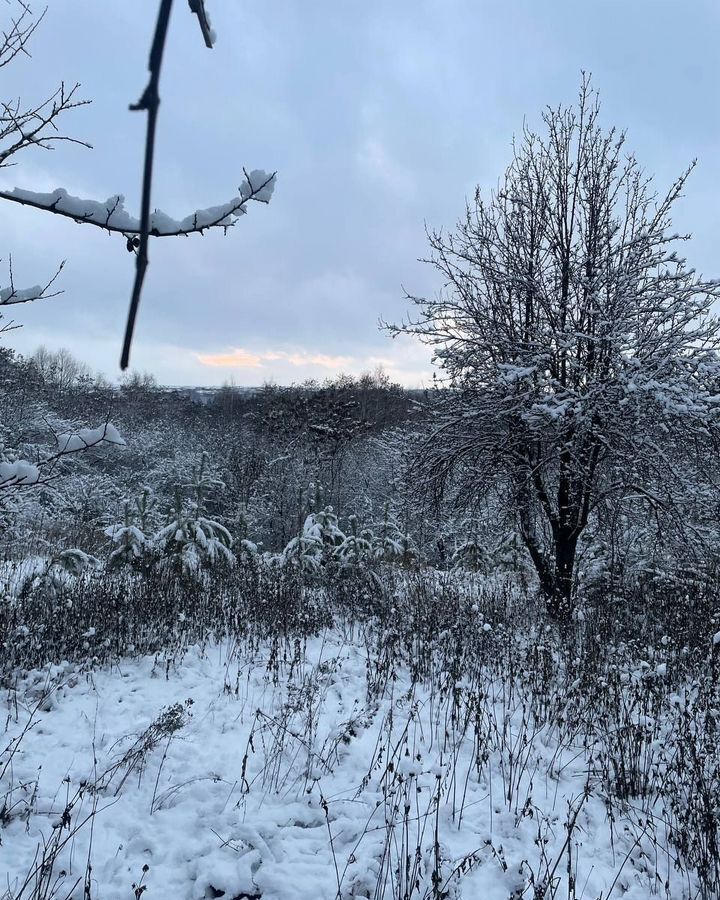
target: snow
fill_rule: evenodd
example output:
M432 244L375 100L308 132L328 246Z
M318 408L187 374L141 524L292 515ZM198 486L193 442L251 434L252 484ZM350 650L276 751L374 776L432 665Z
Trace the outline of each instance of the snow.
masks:
M157 209L150 216L150 232L157 235L169 235L192 232L215 226L231 226L235 218L246 213L245 205L250 198L266 203L271 200L277 177L262 170L253 170L244 179L239 190L240 194L223 204L195 211L180 221ZM129 233L140 232L140 220L128 213L124 206L125 198L120 194L113 195L103 202L71 196L63 187L48 193L37 192L15 187L8 195L16 200L68 215L78 220ZM0 292L0 302L2 302L3 292Z
M265 172L267 171L256 169L258 170L252 170L242 184L240 190L241 196L247 199L254 191L254 198L261 202L269 202L273 194L276 181L276 175Z
M5 461L0 462L0 486L3 487L10 483L20 485L26 485L35 484L39 481L40 475L38 467L24 460L17 460L13 462Z
M125 526L120 524L116 524L107 527L103 533L110 538L114 540L119 540L126 535L137 544L142 544L146 542L146 536L134 525Z
M42 298L45 289L38 285L32 287L23 289L11 287L0 289L0 305L8 305L29 302Z
M36 862L37 847L56 836L69 839L54 865L62 896L81 897L86 860L91 852L93 898L125 900L142 875L148 897L165 900L262 895L263 900L318 900L376 896L377 881L388 880L385 897L407 858L422 886L416 896L431 896L435 826L439 834L440 879L449 896L503 900L528 887L529 870L541 873L541 854L560 861L554 875L566 879L565 824L578 809L571 854L577 882L586 897L606 896L624 859L613 896L643 900L668 877L672 897L682 898L690 886L668 861L646 851L643 824L614 810L616 821L610 824L600 791L582 797L589 762L579 748L558 746L549 730L522 740L521 710L503 706L502 689L496 695L498 720L518 738L518 775L513 803L506 800L508 786L497 749L478 773L472 736L460 740L440 698L402 672L378 697L368 698L369 682L376 675L364 649L337 629L308 640L306 652L272 676L278 653L267 643L236 653L226 644L190 649L182 659L121 660L110 670L80 676L67 664L31 674L14 692L3 693L1 715L9 720L4 746L18 738L36 711L12 763L11 819L2 830L2 856L11 892ZM102 638L91 626L84 633L89 644ZM472 687L461 679L455 689L472 695ZM73 831L95 809L93 822ZM464 859L465 873L453 875ZM67 798L80 797L68 810Z
M112 423L106 423L100 427L92 429L84 428L74 432L67 432L56 435L57 445L57 450L55 454L37 465L22 459L12 460L0 460L0 490L21 486L37 484L41 481L41 466L48 463L52 464L60 456L80 451L102 444L125 446L125 441Z
M63 188L58 188L49 193L37 192L16 187L8 194L19 201L25 201L44 208L67 214L75 218L106 227L112 227L133 232L139 230L139 220L131 216L124 208L124 196L119 194L112 196L103 202L75 197L71 195Z
M504 364L500 363L498 367L499 372L497 381L503 383L510 384L530 378L538 373L536 365L526 366L521 366L510 364Z
M108 423L102 426L92 429L85 428L72 433L68 432L57 435L58 452L62 454L76 452L104 443L124 446L125 442L113 424Z

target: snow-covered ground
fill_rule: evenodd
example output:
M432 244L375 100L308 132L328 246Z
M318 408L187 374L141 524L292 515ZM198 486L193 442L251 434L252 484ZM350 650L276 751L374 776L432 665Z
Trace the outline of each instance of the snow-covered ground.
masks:
M145 657L85 675L57 667L29 677L3 696L4 737L0 767L0 897L31 897L39 878L53 889L41 896L82 897L104 900L145 896L150 900L260 897L270 900L320 900L324 898L460 897L493 900L526 897L638 898L688 896L692 885L657 848L665 843L655 820L652 844L644 817L629 810L611 822L588 754L581 746L560 746L548 730L528 730L526 712L504 684L489 681L485 697L469 683L446 676L433 685L412 684L408 671L383 676L383 661L369 656L365 643L334 628L304 644L267 643L239 652L230 643L192 650L171 664Z

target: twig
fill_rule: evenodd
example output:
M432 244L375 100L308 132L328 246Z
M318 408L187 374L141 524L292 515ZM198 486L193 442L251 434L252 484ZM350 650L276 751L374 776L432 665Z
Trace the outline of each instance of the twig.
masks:
M204 0L188 0L188 2L191 12L197 15L205 44L208 49L213 49L213 36L206 10L205 11Z
M149 62L150 80L138 103L130 106L131 111L145 110L148 114L144 168L140 231L140 241L136 261L136 272L128 316L120 364L122 371L128 369L130 349L139 302L148 261L148 248L151 189L156 125L160 101L158 88L163 55L173 0L161 0Z

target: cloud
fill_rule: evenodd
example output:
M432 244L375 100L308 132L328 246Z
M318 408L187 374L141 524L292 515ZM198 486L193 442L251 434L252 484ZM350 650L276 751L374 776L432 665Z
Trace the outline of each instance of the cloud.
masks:
M269 352L263 355L264 359L273 361L282 360L286 361L295 366L314 365L331 369L336 369L348 366L353 365L354 361L352 357L339 355L333 356L319 353L297 352L293 353L281 352Z
M354 364L352 357L344 356L333 356L321 353L274 351L269 351L259 354L255 354L240 348L233 348L232 352L215 354L195 354L203 365L215 367L256 368L263 368L263 361L285 361L296 367L307 366L318 366L330 369L337 369Z
M231 348L228 352L202 353L192 352L188 354L199 364L199 371L194 375L196 383L209 384L218 382L219 378L232 376L226 369L237 370L239 382L257 386L264 377L285 384L317 376L319 367L331 378L342 373L356 377L381 367L396 383L415 388L430 385L432 381L431 353L428 348L414 338L401 336L387 346L387 352L371 345L362 345L357 355L333 355L305 350L280 350L250 351L243 348Z
M360 145L356 153L356 162L362 173L377 180L403 198L409 198L415 194L415 185L410 171L395 160L390 153L383 141L374 136L367 136Z
M202 364L207 366L218 367L257 368L262 368L261 357L239 348L235 348L231 353L209 354L195 354Z
M289 383L297 378L315 377L318 368L324 369L330 377L342 373L357 376L380 367L385 370L392 380L409 387L418 387L432 383L432 368L430 364L430 352L418 341L401 337L392 343L392 352L387 354L372 352L376 349L365 345L359 355L332 355L304 350L270 350L259 352L249 351L243 348L232 348L229 352L191 354L201 365L210 369L225 369L248 370L248 380L258 384L258 369L263 373L260 377L270 377L282 383Z

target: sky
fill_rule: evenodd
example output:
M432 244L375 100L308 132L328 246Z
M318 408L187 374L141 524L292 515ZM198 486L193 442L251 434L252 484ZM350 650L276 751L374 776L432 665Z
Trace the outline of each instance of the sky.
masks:
M130 366L173 385L290 383L382 368L407 387L427 385L433 376L429 348L378 329L378 320L399 321L411 308L404 294L430 295L440 287L435 271L418 260L428 254L425 228L453 228L478 184L484 191L494 187L510 160L512 139L525 122L536 124L544 106L574 103L583 70L590 72L603 106L603 123L627 130L627 144L662 190L696 157L699 162L675 211L675 226L694 237L684 249L692 265L707 276L720 276L720 75L715 57L720 38L720 6L710 0L344 0L206 0L218 40L212 52L205 48L197 22L184 0L175 0L161 81L153 204L175 218L235 197L244 168L278 171L277 187L270 205L255 204L230 232L153 240ZM42 100L60 84L78 83L92 104L66 114L64 132L94 145L91 151L70 143L16 157L17 166L0 170L0 187L50 191L61 186L74 195L100 200L121 192L131 213L138 216L146 114L127 110L143 91L157 4L148 0L47 0L48 11L30 46L31 54L3 70L2 99ZM11 253L16 284L29 286L49 277L63 259L60 297L12 309L14 322L23 326L2 339L23 354L62 347L115 381L135 265L122 237L6 201L0 204L0 287Z

